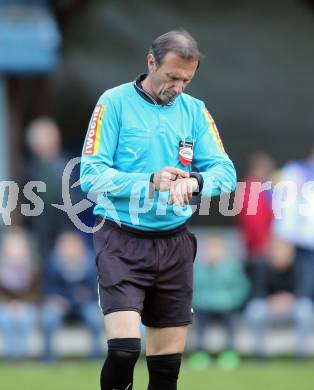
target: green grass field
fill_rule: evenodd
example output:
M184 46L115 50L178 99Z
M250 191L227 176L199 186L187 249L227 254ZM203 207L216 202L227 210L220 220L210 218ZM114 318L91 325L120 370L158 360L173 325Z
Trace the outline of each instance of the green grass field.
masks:
M226 372L213 366L203 371L193 371L183 362L178 390L310 390L314 389L314 360L306 362L298 363L291 361L273 361L258 363L247 361L241 362L238 368L233 371ZM88 362L76 361L74 362L62 362L50 365L39 363L19 363L13 364L0 362L0 390L99 390L98 379L101 362ZM134 390L146 390L147 378L145 361L140 361L136 367Z

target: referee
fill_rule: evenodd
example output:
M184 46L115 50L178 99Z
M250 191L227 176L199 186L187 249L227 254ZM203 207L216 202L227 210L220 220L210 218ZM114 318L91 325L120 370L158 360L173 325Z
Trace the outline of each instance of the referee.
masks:
M140 353L140 321L147 327L146 356L149 375L148 390L175 390L187 333L187 328L191 321L192 280L193 264L196 252L196 239L185 226L192 213L189 201L193 195L208 196L219 195L225 186L232 191L236 186L236 176L234 166L225 152L215 124L203 102L183 92L193 78L201 60L201 54L193 37L187 31L171 31L154 39L147 56L148 73L138 76L135 81L121 85L106 91L100 98L93 112L83 148L81 164L81 186L84 191L98 195L94 212L97 224L102 223L102 227L94 234L94 239L99 287L99 299L105 322L105 328L108 341L108 355L101 371L100 382L102 390L131 390L133 385L133 370Z

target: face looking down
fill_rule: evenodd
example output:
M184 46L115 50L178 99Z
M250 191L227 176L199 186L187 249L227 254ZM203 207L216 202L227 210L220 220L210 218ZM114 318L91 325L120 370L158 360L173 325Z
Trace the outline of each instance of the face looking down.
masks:
M143 86L156 100L160 104L167 104L174 100L178 96L182 93L191 81L195 73L198 66L198 61L194 60L187 60L183 59L173 52L168 52L163 59L162 63L158 65L152 53L148 54L148 63L149 75L143 82Z

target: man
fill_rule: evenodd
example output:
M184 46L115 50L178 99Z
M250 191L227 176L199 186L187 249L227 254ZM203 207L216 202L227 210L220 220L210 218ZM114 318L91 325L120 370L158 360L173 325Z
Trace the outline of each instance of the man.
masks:
M309 342L313 321L313 303L310 296L304 294L300 294L299 287L299 281L298 266L295 260L295 248L293 244L278 237L274 234L271 238L268 253L268 257L264 267L263 275L253 275L252 284L252 298L246 307L245 314L248 323L253 331L258 356L263 358L267 356L267 334L272 325L289 323L292 327L295 337L295 353L297 358L305 358L309 356Z
M92 253L86 245L82 237L77 231L63 231L57 238L55 245L52 251L44 264L42 278L42 295L43 300L42 311L42 321L44 341L43 356L44 361L54 361L57 357L53 349L54 337L58 330L63 327L66 322L68 316L72 314L84 324L91 336L91 347L90 357L95 358L101 356L101 350L99 346L100 338L102 334L102 320L98 309L97 300L97 293L95 273L95 266L92 260Z
M30 151L30 159L24 166L24 171L23 186L30 181L40 181L46 183L46 190L40 195L44 202L45 206L42 213L35 217L29 218L25 218L25 222L28 224L36 239L42 261L45 261L53 247L57 236L62 231L68 227L69 223L64 214L51 205L62 203L62 192L61 188L62 182L62 174L66 165L68 158L62 149L62 143L60 129L57 123L51 117L38 117L29 124L26 134L26 141Z
M186 222L193 213L188 203L193 194L201 193L207 196L218 195L226 184L233 191L236 182L234 166L224 151L214 122L201 101L182 93L192 79L199 65L201 56L195 41L186 31L171 31L157 38L153 43L147 56L148 74L139 76L135 82L122 85L107 91L102 95L93 113L84 145L81 166L81 185L84 191L98 194L98 201L93 213L106 221L94 235L99 284L100 304L105 317L105 324L108 341L108 355L101 373L101 390L132 389L134 367L140 352L140 320L147 328L146 352L149 375L148 390L172 390L177 388L177 381L187 333L187 325L191 323L192 268L196 250L195 238L186 228ZM196 167L200 173L191 173L191 166Z
M294 194L296 198L293 202L286 202L283 209L281 204L281 200L275 201L275 216L282 212L282 216L275 219L273 228L276 235L282 239L287 241L295 246L296 275L297 285L296 292L299 297L314 298L314 217L314 188L313 184L314 180L314 148L312 147L309 154L305 159L292 161L283 166L279 173L280 180L290 186L290 193Z

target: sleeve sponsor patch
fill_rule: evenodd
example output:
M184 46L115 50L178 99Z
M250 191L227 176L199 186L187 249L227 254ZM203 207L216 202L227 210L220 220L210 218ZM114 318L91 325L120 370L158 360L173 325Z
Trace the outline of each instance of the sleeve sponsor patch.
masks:
M203 112L204 112L206 119L209 125L210 130L218 146L218 147L222 153L225 153L225 151L221 140L219 134L218 130L214 121L212 117L206 108L205 108Z
M84 148L83 153L85 155L94 155L98 153L100 140L101 130L101 126L105 109L105 106L102 104L97 104L92 115L92 116L87 134Z

